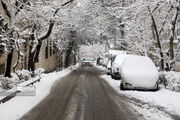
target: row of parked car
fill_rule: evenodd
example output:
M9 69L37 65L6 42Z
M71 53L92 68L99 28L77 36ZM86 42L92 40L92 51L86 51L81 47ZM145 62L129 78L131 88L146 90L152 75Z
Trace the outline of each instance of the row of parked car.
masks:
M141 56L126 54L119 54L109 58L108 61L105 66L107 69L107 73L109 76L110 74L112 78L117 80L121 79L121 83L120 87L122 90L131 89L150 90L158 90L158 85L159 75L158 70L153 62L150 58L145 56Z

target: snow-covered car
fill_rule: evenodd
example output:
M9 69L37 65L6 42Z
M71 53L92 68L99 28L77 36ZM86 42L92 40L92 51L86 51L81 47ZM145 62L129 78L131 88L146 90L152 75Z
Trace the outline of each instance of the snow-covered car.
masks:
M150 58L143 56L128 55L125 59L122 66L121 71L120 70L122 80L121 84L121 88L122 90L127 89L132 89L149 90L158 90L158 85L159 75L158 70L157 70L155 65Z
M112 64L111 71L111 77L114 79L120 79L121 78L120 71L120 70L125 59L127 55L128 54L124 54L120 55L117 55L114 60Z

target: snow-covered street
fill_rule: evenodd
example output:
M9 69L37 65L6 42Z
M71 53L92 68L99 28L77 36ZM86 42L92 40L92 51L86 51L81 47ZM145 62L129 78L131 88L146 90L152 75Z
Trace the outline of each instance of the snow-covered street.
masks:
M64 120L96 120L94 119L101 120L126 120L126 119L130 120L134 120L143 119L143 117L141 116L137 116L135 112L132 111L132 110L126 102L122 101L122 98L118 97L111 87L100 78L99 75L101 75L103 71L100 70L95 68L83 68L81 67L73 71L68 75L55 83L52 88L49 95L44 99L36 106L24 115L20 120L57 120L55 119Z
M178 120L180 117L180 106L179 102L180 98L180 93L178 92L174 92L164 88L164 86L160 86L160 88L159 90L154 92L150 91L142 91L130 90L124 91L120 90L120 82L122 81L112 79L111 77L105 74L101 76L101 77L107 81L110 85L116 91L123 97L125 97L126 100L132 102L134 108L147 119L153 120L157 119L155 120L165 119L163 120L170 119L176 119ZM98 67L101 69L106 71L106 69L102 67ZM171 116L175 117L173 118L169 117Z
M110 76L106 75L106 70L102 67L84 68L80 68L76 65L64 70L60 72L55 72L41 75L42 79L39 83L35 83L36 89L36 96L16 96L10 100L5 103L0 105L0 112L1 120L16 120L21 118L21 120L47 120L51 119L54 120L57 118L64 120L91 120L97 118L100 120L107 120L111 119L116 120L126 120L124 119L133 120L178 120L180 117L180 107L178 103L180 98L180 94L166 89L160 86L160 90L155 92L149 91L135 91L131 90L125 91L120 90L120 81L112 79ZM98 114L94 114L95 111ZM61 101L60 103L57 101Z
M180 0L0 0L0 120L180 120Z
M55 81L59 80L63 77L69 74L72 70L76 68L77 67L72 67L70 68L69 68L60 72L55 72L47 74L42 74L41 77L42 77L40 81L40 82L34 84L33 86L37 87L36 88L36 95L34 96L16 96L10 100L5 103L1 104L0 107L0 120L17 120L23 115L33 108L34 107L42 100L48 95L51 89L51 88Z

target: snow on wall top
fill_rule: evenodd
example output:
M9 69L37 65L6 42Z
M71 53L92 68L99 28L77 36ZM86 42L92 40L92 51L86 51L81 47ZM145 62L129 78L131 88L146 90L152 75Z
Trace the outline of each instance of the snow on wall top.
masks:
M113 55L116 56L114 55L126 54L127 52L126 51L114 50L109 50L108 54L109 52L109 55Z

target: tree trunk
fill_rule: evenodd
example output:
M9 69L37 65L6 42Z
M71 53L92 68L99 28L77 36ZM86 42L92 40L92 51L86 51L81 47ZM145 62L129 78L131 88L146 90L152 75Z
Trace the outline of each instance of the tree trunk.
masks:
M170 49L169 48L170 55L170 59L172 60L174 57L174 43L173 45L174 39L172 35L170 38L170 44L169 42L170 47L169 45Z
M74 54L74 65L76 65L76 54Z
M29 70L31 71L34 72L35 69L35 64L37 60L39 59L38 57L39 57L40 50L42 45L42 42L39 42L39 44L37 45L36 50L33 52L29 54L29 62L28 62L29 64L28 64L28 70ZM31 47L33 47L31 46ZM32 49L32 48L31 48ZM31 51L30 52L31 52Z
M69 65L69 60L72 48L71 46L69 49L68 47L68 50L66 52L65 64L65 68L67 68Z
M69 46L66 52L65 64L65 68L67 68L69 65L69 59L74 45L74 41L71 41L69 44Z
M28 70L30 71L34 71L35 69L35 65L34 61L35 51L31 53L32 47L31 45L30 48L28 60Z
M33 25L32 29L32 33L30 37L31 42L29 50L28 63L28 70L30 71L34 71L35 70L34 61L34 56L36 51L35 49L32 53L33 45L32 41L36 40L35 39L35 35L34 37L36 26L37 25Z
M174 57L174 43L173 45L175 33L177 18L178 20L178 16L180 9L178 6L176 9L176 12L174 18L171 23L172 24L171 33L170 41L169 46L170 44L169 48L170 46L170 55L171 61Z
M7 77L11 77L11 68L13 55L14 50L12 49L8 54L6 65L6 68L5 75L3 76Z
M149 7L148 8L149 12L151 17L154 28L156 36L156 38L159 50L160 50L160 58L161 56L160 60L161 58L161 69L164 70L164 54L163 54L160 40L158 31L156 23L153 15Z
M174 70L174 63L175 65L174 58L174 41L176 26L176 22L177 22L180 9L179 5L177 8L176 6L176 12L174 18L171 22L172 25L171 30L171 35L169 44L170 50L169 48L170 60L171 60L170 63L170 70ZM180 2L179 0L179 4L180 6Z
M47 33L45 35L38 39L38 44L33 52L32 51L33 45L34 44L30 45L29 57L28 62L28 70L34 71L35 69L35 63L37 60L39 56L40 50L42 45L42 41L46 39L51 35L54 24L54 21L50 21L49 27ZM34 33L36 26L34 26L33 31L33 33L31 37L31 41L32 40L36 39L34 37Z

